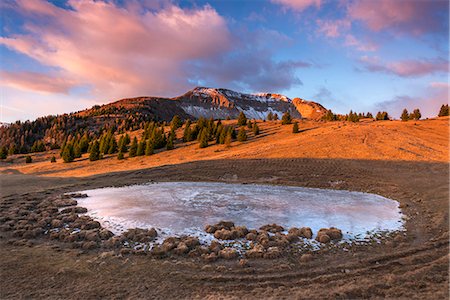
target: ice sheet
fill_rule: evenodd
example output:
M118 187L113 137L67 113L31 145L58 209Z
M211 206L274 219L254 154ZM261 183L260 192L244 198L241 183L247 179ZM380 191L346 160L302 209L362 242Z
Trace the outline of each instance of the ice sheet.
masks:
M103 226L116 233L135 227L144 228L156 227L160 233L176 235L188 234L206 237L203 231L204 225L216 223L221 220L231 220L237 225L244 225L253 230L269 223L276 223L287 228L309 226L315 233L321 228L334 226L342 230L346 238L353 238L357 236L364 236L369 232L401 230L403 224L398 202L375 194L337 190L317 189L285 186L233 184L204 182L163 182L161 183L105 188L83 191L89 197L77 200L79 206L86 207L89 215L99 220Z

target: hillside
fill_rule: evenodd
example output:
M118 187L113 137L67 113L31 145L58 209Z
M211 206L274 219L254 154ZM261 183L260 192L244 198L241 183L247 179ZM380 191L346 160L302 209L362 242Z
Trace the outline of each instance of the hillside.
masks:
M311 114L310 110L317 111L318 104L304 101L300 104L283 95L266 93L256 94L247 94L225 89L198 87L180 96L172 98L150 97L140 97L123 99L104 105L96 105L91 108L77 112L63 115L42 117L34 121L18 122L5 126L0 126L0 147L14 148L12 152L17 153L28 153L36 142L44 143L47 149L60 147L70 136L82 136L86 134L96 137L104 131L112 130L116 132L123 132L142 128L144 122L152 121L170 121L176 114L182 119L189 119L194 120L201 117L219 119L236 119L240 112L244 112L248 119L266 119L270 113L276 114L280 119L284 113L289 111L294 118L303 118L302 113L317 120L317 113ZM320 105L321 110L326 110Z
M257 122L262 132L256 137L249 131L249 139L245 142L232 142L230 149L223 145L216 145L213 141L208 148L199 149L197 141L185 143L180 141L184 128L177 129L177 140L174 150L157 152L155 155L130 158L123 160L117 160L117 155L106 155L104 159L94 162L90 162L86 155L72 163L66 164L58 157L59 150L33 155L33 164L25 164L23 156L13 156L14 163L0 162L0 172L22 173L49 176L83 176L128 170L134 170L165 165L174 165L193 161L206 160L228 159L232 160L253 158L264 159L316 158L325 159L354 159L388 161L424 161L449 162L448 135L449 118L445 117L436 119L404 122L394 121L361 122L357 123L345 122L328 122L300 121L300 133L292 134L292 125L281 125L279 121ZM142 130L137 130L130 133L131 138L142 136ZM56 164L49 163L51 155L56 155L58 159ZM224 124L235 124L235 121L225 121Z
M78 116L121 115L135 113L143 114L155 120L169 121L175 114L184 119L190 118L195 119L201 117L219 119L236 118L242 110L248 118L261 119L266 119L270 112L279 116L288 111L296 118L302 117L290 98L283 95L266 93L254 94L247 94L225 89L215 88L197 87L180 96L172 98L148 97L142 97L122 99L106 105L98 106L79 112Z

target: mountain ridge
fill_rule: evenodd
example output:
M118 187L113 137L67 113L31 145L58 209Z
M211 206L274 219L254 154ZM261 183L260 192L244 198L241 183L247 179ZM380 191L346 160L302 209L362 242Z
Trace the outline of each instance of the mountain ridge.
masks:
M179 96L168 98L147 96L121 99L101 106L97 106L78 112L81 115L87 115L107 113L113 110L112 108L143 112L150 115L155 119L168 121L176 114L184 119L201 117L219 119L232 118L236 118L240 112L244 112L248 118L261 119L267 119L268 113L277 114L280 118L285 112L289 111L294 118L320 119L326 113L327 109L318 103L298 98L292 99L282 94L270 93L264 93L248 94L222 88L197 87Z

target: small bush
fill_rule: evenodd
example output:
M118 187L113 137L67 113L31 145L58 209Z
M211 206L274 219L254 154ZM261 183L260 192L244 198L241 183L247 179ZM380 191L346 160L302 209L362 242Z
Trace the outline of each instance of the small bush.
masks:
M28 157L27 155L25 161L28 165L28 163L32 163L32 158L29 154Z

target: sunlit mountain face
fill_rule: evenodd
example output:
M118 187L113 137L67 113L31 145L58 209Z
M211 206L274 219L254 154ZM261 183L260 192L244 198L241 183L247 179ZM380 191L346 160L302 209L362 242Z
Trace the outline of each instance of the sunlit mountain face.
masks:
M72 112L126 98L141 96L176 97L198 86L228 89L248 94L278 94L290 99L298 98L312 100L338 113L387 110L392 116L399 116L402 110L420 108L423 117L434 116L442 104L447 102L448 88L448 7L448 1L405 0L401 1L380 0L338 1L314 0L222 1L78 1L8 0L1 3L2 17L0 82L2 91L0 122L9 123L19 120L33 119L45 115Z

